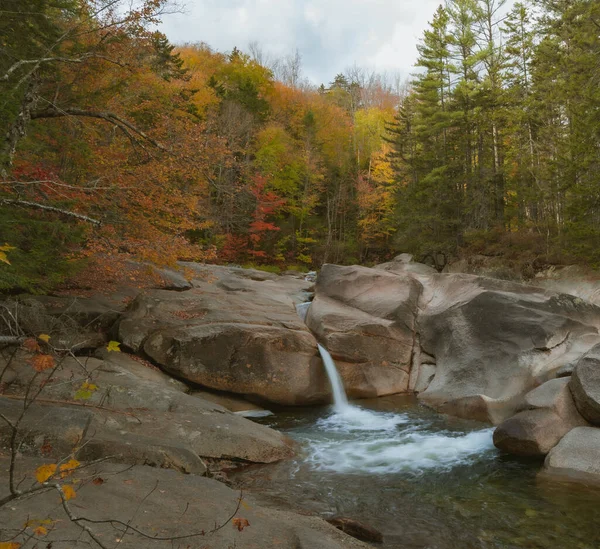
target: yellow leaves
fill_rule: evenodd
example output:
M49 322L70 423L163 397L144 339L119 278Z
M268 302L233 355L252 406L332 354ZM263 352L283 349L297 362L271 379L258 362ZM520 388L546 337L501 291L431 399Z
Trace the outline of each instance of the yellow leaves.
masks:
M0 549L18 549L22 546L20 543L16 542L0 542Z
M80 462L74 459L72 459L67 462L61 465L60 465L59 469L61 472L61 478L64 478L68 476L75 470L80 466Z
M97 385L87 382L83 383L73 397L77 400L87 400L92 397L94 392L98 389Z
M47 480L55 475L57 468L57 464L49 464L40 466L36 469L35 474L36 479L40 484L46 482Z
M41 520L35 519L30 519L24 524L24 528L29 528L33 530L33 534L38 537L46 536L49 532L48 528L50 528L54 525L54 521L51 519L45 519Z
M107 351L112 352L121 352L120 345L120 343L116 341L110 341L106 347Z
M62 491L64 496L67 501L76 497L76 493L72 485L63 485L61 488Z
M3 262L10 265L10 262L7 257L6 252L16 249L16 248L7 244L3 245L5 246L0 246L0 262Z
M48 343L51 338L50 337L48 334L40 334L38 337L38 338L46 343Z
M55 364L54 358L50 355L39 354L41 355L37 355L30 360L30 362L34 369L38 372L42 372L49 369L54 368Z
M68 462L64 463L59 466L53 463L40 466L36 469L35 474L36 479L39 483L43 483L57 474L57 470L60 474L58 476L63 479L71 475L80 466L80 462L75 459L70 459Z

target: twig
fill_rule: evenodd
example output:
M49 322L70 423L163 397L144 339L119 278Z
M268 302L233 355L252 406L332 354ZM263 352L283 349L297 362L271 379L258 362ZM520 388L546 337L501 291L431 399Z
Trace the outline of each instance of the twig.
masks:
M76 402L72 401L40 398L35 397L33 400L38 403L51 404L59 404L71 406L79 406L79 407L96 409L122 415L126 415L135 419L141 424L141 420L135 416L134 412L123 410L118 410L93 404ZM10 395L2 394L0 398L6 398L14 400L26 400L27 397L25 397L18 395Z
M90 527L85 524L80 524L81 520L73 515L64 492L60 484L57 483L52 486L56 489L60 496L63 508L68 517L71 521L79 526L103 549L109 549L97 536Z

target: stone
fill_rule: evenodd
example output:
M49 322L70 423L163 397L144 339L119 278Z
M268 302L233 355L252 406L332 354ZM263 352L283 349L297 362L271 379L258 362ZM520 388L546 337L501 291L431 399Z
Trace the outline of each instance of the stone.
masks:
M544 457L561 439L572 427L553 411L546 409L535 409L521 412L501 423L494 431L493 440L495 447L514 455L534 457Z
M349 397L366 398L404 392L408 390L414 340L417 305L422 285L412 277L361 267L343 267L332 265L324 265L320 273L315 287L316 295L307 313L306 322L309 327L334 358Z
M229 392L256 400L284 405L305 405L327 402L330 393L315 339L296 313L295 305L304 301L311 283L289 276L282 276L247 269L183 264L192 275L193 289L185 292L150 291L138 297L119 322L118 339L135 352L142 351L156 364L174 376L212 390Z
M570 380L570 388L576 405L579 411L584 418L594 425L600 425L600 345L597 345L587 353L577 362Z
M577 427L569 432L550 452L546 458L543 471L544 475L566 480L595 484L600 484L600 447L600 429L592 427Z
M551 293L514 283L470 275L442 274L430 277L428 283L424 285L422 312L419 316L420 344L424 351L436 358L436 373L428 388L418 396L421 401L444 413L498 424L515 413L524 394L551 378L567 362L573 359L571 351L575 348L582 352L591 335L597 335L597 327L600 323L600 309L571 296Z
M356 520L345 517L334 517L326 520L327 522L347 534L357 539L368 542L383 543L383 535L377 530Z
M190 393L192 396L200 398L205 401L216 403L230 411L235 413L242 412L266 412L268 411L258 405L234 395L227 393L216 393L205 390L195 390Z
M518 407L518 411L540 409L547 409L552 411L573 427L587 425L586 421L579 413L576 407L570 390L568 377L550 380L526 394L521 405Z
M45 456L61 459L70 454L74 448L85 440L93 415L90 411L80 407L73 407L34 403L28 407L26 413L20 422L17 434L20 453L26 453L32 455L39 455L43 452ZM0 396L0 413L15 425L23 411L23 401ZM12 430L4 421L0 421L0 445L6 452L10 450Z
M196 473L204 471L203 457L217 462L268 463L291 457L294 453L294 443L281 433L232 413L220 405L186 393L187 386L171 378L156 368L134 360L123 353L101 353L107 360L86 357L66 358L49 380L40 375L31 387L34 392L43 387L39 397L44 413L27 412L25 420L37 443L30 448L33 453L42 446L44 437L65 456L80 442L88 459L114 454L116 460L132 464L151 464ZM20 399L32 381L34 372L21 351L11 363L18 378L6 388L7 394L2 400L5 406L10 405L18 411L22 405ZM75 398L84 380L95 387L83 400Z
M321 360L315 353L315 342L313 336L305 330L292 330L282 327L235 323L229 324L216 323L160 330L151 334L145 341L143 347L145 354L172 374L207 388L250 396L265 401L285 405L304 405L322 402L326 393L323 376Z
M146 533L146 538L131 530L122 537L109 522L88 523L93 532L111 548L116 544L122 549L137 549L149 547L156 549L170 549L174 546L223 549L230 547L238 549L301 549L368 549L368 545L345 534L320 518L271 508L257 502L249 495L210 478L196 475L183 474L177 471L143 466L124 467L110 462L86 466L85 477L98 482L84 482L76 486L76 498L71 505L74 514L95 521L120 520L124 522L130 521L137 530ZM62 508L57 503L57 494L53 491L14 501L0 509L0 523L3 529L20 531L30 517L40 517L51 520L53 525L43 539L43 546L64 545L66 539L70 549L84 549L90 546L89 538L81 533L81 528L67 519ZM17 474L19 479L27 474L29 479L40 462L19 460ZM0 458L0 499L7 494L7 458ZM192 534L198 535L174 542L169 537L188 536Z

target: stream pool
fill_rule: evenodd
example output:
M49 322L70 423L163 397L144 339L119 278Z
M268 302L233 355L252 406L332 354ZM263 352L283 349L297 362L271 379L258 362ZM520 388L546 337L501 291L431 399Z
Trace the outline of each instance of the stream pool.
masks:
M600 490L537 479L540 461L522 461L500 454L492 444L493 429L486 425L442 416L418 404L414 398L396 396L361 402L346 408L325 407L282 412L259 421L284 432L300 443L302 449L295 460L268 466L253 467L235 475L235 480L260 497L313 512L325 517L340 515L359 520L380 530L385 538L382 547L404 549L600 549Z

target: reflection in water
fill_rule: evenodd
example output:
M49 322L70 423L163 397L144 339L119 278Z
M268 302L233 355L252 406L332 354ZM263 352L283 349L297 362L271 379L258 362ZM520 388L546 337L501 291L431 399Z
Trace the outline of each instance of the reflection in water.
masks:
M440 416L405 397L388 397L347 407L339 413L333 408L290 411L260 421L283 431L300 442L304 450L296 460L269 466L255 467L237 475L236 480L265 497L307 509L326 517L339 514L361 520L382 531L385 537L384 547L408 549L600 549L600 531L596 510L600 507L600 492L558 483L538 483L535 476L542 463L516 460L502 456L492 447L490 426Z

